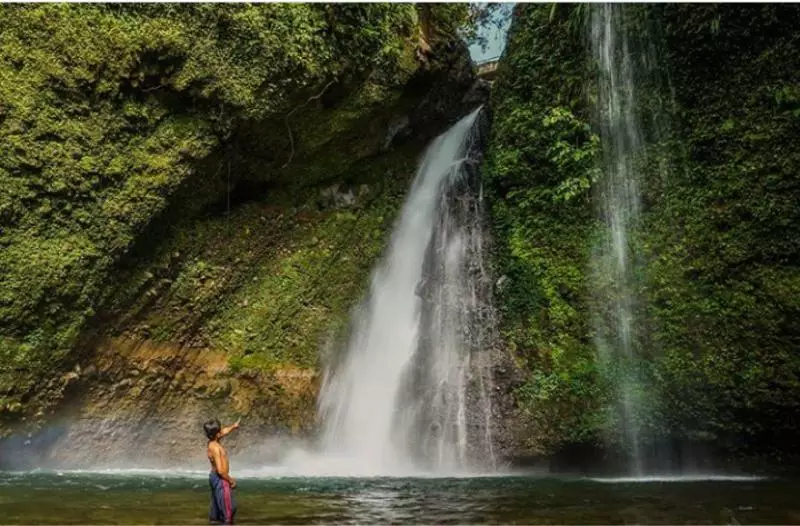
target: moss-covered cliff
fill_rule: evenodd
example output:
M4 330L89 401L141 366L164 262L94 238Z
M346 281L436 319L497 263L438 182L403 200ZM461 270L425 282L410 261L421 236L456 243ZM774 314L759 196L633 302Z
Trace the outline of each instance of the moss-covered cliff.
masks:
M348 310L358 300L424 142L463 110L462 99L473 79L466 48L456 32L470 21L467 5L319 4L265 5L73 5L3 6L0 21L0 265L0 425L42 423L64 398L81 397L91 382L115 384L120 380L84 374L95 352L109 353L108 338L159 342L163 349L206 349L228 356L227 375L299 367L315 373L320 345L344 327Z
M640 82L640 110L648 132L647 155L640 160L643 185L643 221L633 236L634 250L643 262L636 292L643 302L634 338L645 366L647 410L640 423L649 441L686 441L729 453L766 454L778 459L790 454L800 435L795 409L800 401L800 354L797 298L800 287L798 213L800 159L793 145L800 137L797 90L800 55L799 9L794 5L628 6L627 15L637 36L657 50L660 77ZM495 120L485 174L492 193L498 269L503 275L499 293L504 335L529 373L527 382L517 390L520 454L550 454L577 444L604 445L615 427L609 381L598 370L592 319L595 292L590 275L592 250L599 228L595 188L605 175L597 169L602 146L592 111L596 98L596 78L587 39L589 6L524 6L518 6L493 96ZM662 134L651 133L656 118Z
M492 95L494 121L487 159L486 178L491 193L498 273L501 279L497 298L502 316L503 335L530 375L517 394L520 410L516 423L523 452L548 453L561 443L581 440L595 432L601 423L595 414L602 401L597 395L596 369L589 328L587 271L592 217L589 188L596 174L595 163L599 140L589 125L589 110L586 97L588 58L582 37L583 19L566 8L529 7L518 7L511 27L508 45Z
M659 350L657 384L664 393L661 426L680 437L709 441L727 450L771 455L776 461L791 453L800 436L797 408L800 404L800 326L798 322L800 283L800 155L794 145L800 137L800 10L797 6L766 5L762 6L707 6L692 10L682 6L662 6L654 15L663 20L666 60L676 104L672 141L667 145L678 159L666 178L653 177L646 196L652 207L645 229L648 268L645 294L653 326L652 345Z

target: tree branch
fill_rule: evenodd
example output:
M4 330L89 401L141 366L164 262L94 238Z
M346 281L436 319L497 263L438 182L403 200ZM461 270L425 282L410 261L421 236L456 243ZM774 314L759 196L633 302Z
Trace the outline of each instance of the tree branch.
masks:
M286 125L290 141L290 153L288 158L281 168L286 168L291 162L295 153L294 146L294 140L293 135L289 121L290 117L298 110L304 107L314 100L320 99L327 90L337 79L335 78L327 83L319 94L312 96L303 103L292 110L286 115L285 120Z

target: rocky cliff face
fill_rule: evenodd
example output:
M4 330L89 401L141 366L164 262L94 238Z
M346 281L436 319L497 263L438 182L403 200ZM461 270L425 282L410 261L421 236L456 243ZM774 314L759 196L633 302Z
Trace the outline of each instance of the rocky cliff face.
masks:
M231 445L239 454L257 451L267 436L275 443L282 437L306 435L313 428L317 387L315 370L289 366L237 374L230 371L226 353L207 349L190 349L143 341L115 339L102 342L69 372L50 380L45 387L51 394L57 390L60 396L57 415L36 433L16 435L3 445L3 466L13 468L36 466L59 467L91 466L184 467L203 468L205 459L203 445L205 441L198 424L215 415L228 422L242 417L244 426L238 437L232 437Z
M451 9L417 11L413 6L321 6L177 7L101 7L57 6L4 8L0 60L13 75L0 82L0 133L13 154L2 157L0 289L0 433L15 435L5 445L25 447L56 460L84 455L71 444L79 441L114 458L123 452L176 453L199 432L197 425L211 413L243 416L252 430L304 434L312 428L319 352L345 328L349 309L359 298L424 144L476 101L464 98L474 81L467 50L452 30L459 14ZM27 53L26 39L37 31L57 34L39 54ZM94 31L67 32L72 23L94 23ZM64 47L82 51L67 57Z

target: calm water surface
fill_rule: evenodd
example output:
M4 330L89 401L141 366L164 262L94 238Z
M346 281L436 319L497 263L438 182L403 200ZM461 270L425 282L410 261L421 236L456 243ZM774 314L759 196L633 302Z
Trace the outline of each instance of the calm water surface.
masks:
M270 523L293 524L321 523L412 523L621 524L625 523L692 524L800 524L800 480L681 481L606 481L526 477L444 478L241 478L235 494L239 504L238 524ZM160 473L108 474L63 472L59 473L0 473L0 524L207 524L208 496L207 480L201 474L167 475Z

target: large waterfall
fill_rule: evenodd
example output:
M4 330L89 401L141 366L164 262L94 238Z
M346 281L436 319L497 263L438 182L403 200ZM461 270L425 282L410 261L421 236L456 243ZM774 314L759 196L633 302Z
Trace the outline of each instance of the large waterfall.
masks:
M354 314L352 333L345 352L327 367L320 396L319 409L323 424L321 443L323 458L336 464L328 469L360 475L416 473L420 472L451 473L493 468L489 360L484 348L490 344L491 320L490 283L483 264L482 200L477 170L480 108L464 118L432 142L422 160L385 255L374 272L368 297Z
M623 19L623 5L604 4L592 6L591 27L591 45L598 69L597 111L603 147L603 174L599 197L600 215L606 226L602 240L596 245L593 260L593 279L600 298L595 316L596 340L603 369L614 380L620 409L618 419L624 432L623 441L630 454L630 468L636 475L643 472L640 422L642 414L640 366L635 334L639 309L636 291L638 263L631 238L640 216L640 175L635 164L636 156L642 149L644 142L642 128L637 110L634 68L638 55L631 48Z

